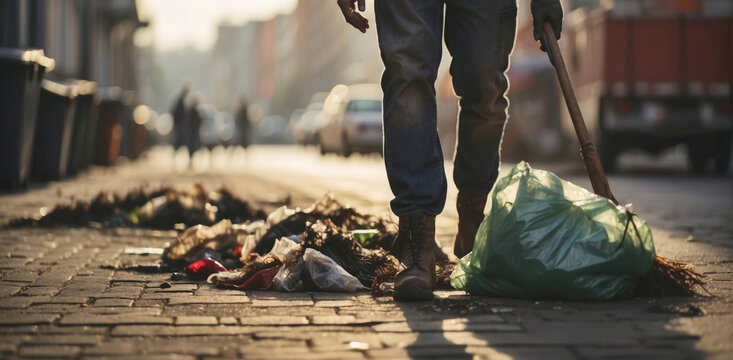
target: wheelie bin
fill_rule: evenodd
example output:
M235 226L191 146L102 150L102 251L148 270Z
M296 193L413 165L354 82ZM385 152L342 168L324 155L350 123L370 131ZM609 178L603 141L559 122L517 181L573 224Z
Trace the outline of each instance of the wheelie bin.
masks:
M138 125L134 119L134 113L136 102L136 93L133 91L125 91L123 95L123 104L120 121L122 132L120 147L119 156L134 160L138 155L139 142L139 136Z
M33 154L33 165L32 178L42 180L50 180L62 178L66 175L68 167L70 147L72 140L72 132L74 125L75 114L78 107L77 87L54 82L43 79L38 113Z
M54 60L44 56L43 50L8 48L0 48L0 186L15 188L26 185L31 172L33 144L41 82L45 73L52 70L54 66Z
M90 103L90 110L89 125L86 131L85 142L83 148L81 164L82 168L85 168L94 163L94 156L96 149L96 145L99 107L100 99L96 83L94 83L94 92L93 96L81 97Z
M70 175L75 174L84 168L85 157L86 151L85 147L87 143L88 131L92 121L93 109L96 91L96 83L82 80L77 80L70 82L76 87L78 95L76 99L77 105L74 114L74 118L71 145L69 153L68 170Z
M100 102L99 106L95 154L96 154L95 164L108 166L114 164L119 154L121 134L120 118L123 106L122 97L123 92L122 89L115 87L100 89Z

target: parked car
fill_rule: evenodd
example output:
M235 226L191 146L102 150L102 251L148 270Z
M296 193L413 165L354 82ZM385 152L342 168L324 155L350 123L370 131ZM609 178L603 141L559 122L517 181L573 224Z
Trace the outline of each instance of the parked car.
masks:
M335 152L347 157L356 152L363 153L382 152L382 94L379 85L373 84L361 84L348 86L340 84L334 87L326 99L318 125L317 138L322 153Z
M317 137L318 123L323 105L322 103L311 103L297 120L294 124L293 129L294 136L297 144L302 145L317 145Z

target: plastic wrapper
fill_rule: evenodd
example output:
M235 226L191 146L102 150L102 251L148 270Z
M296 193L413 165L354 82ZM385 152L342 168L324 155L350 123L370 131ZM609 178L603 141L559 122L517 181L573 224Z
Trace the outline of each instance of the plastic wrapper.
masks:
M283 238L276 240L274 245L272 249L269 254L272 255L277 256L283 259L290 253L293 251L296 251L300 249L300 245L298 243L291 240L287 238L283 237Z
M632 296L639 278L648 272L655 258L655 253L651 231L643 220L606 199L545 171L532 169L527 163L521 162L513 168L510 174L497 182L491 200L491 209L479 228L472 253L461 259L451 276L451 285L457 289L477 294L532 298L604 299Z
M347 272L333 260L327 256L313 249L309 248L305 250L303 257L305 269L309 274L315 285L321 290L339 292L353 292L361 290L368 290L359 281L358 279Z
M164 255L166 260L171 261L183 260L190 261L195 260L199 252L209 249L218 251L237 246L237 237L232 228L231 220L223 220L213 226L197 225L187 229L179 235L176 242L170 245Z
M302 291L306 289L306 285L302 278L305 267L304 259L300 258L293 266L282 266L273 279L272 289L278 291L289 292Z
M272 286L274 278L279 271L280 266L273 267L261 270L250 276L243 282L239 284L235 283L243 276L243 272L222 272L209 276L207 282L216 284L219 287L234 288L242 290L269 290Z
M231 227L239 234L238 239L241 244L241 248L239 252L242 262L245 262L247 257L255 248L260 235L258 236L260 232L264 233L263 229L267 227L266 222L262 220L258 220L248 224L235 224Z
M223 270L219 273L213 274L206 280L210 283L218 284L216 286L231 287L238 287L247 281L257 273L263 270L281 266L282 262L279 256L268 254L263 256L258 256L240 268L227 271ZM276 271L271 274L274 278Z
M210 274L225 271L227 270L222 264L215 260L208 258L196 261L188 265L185 269L186 273L193 275L204 278L210 275Z
M347 272L359 279L362 285L372 287L378 268L397 268L399 264L393 256L389 255L382 249L374 250L366 249L356 242L350 233L342 231L340 227L335 224L329 219L315 221L307 227L301 245L306 248L311 248L320 252L329 257Z

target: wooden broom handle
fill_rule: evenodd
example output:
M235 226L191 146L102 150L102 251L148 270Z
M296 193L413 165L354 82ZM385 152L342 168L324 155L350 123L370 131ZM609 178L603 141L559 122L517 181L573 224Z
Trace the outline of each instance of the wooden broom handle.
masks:
M577 101L559 46L552 27L549 22L545 22L544 27L545 45L549 58L555 69L573 125L579 141L582 155L594 192L599 195L607 198L615 204L618 204L610 189L610 187L597 152L590 138Z

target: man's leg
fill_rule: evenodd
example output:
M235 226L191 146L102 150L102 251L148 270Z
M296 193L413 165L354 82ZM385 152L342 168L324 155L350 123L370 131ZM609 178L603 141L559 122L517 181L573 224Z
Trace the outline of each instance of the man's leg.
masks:
M391 202L392 211L398 216L421 212L436 215L442 211L446 194L446 181L444 172L442 152L437 131L437 114L434 83L441 57L442 48L443 2L439 0L376 0L375 7L379 44L385 68L382 79L382 88L384 92L384 155L388 179L395 198Z
M392 210L399 218L399 234L392 250L400 259L400 270L395 279L395 300L424 300L432 297L432 290L435 284L435 216L443 210L446 194L446 181L443 165L443 159L437 132L437 114L434 85L441 56L442 44L443 0L375 0L376 19L380 49L385 68L382 80L384 95L384 155L388 179L395 197L391 203Z
M459 258L471 251L476 231L483 217L483 210L487 196L497 179L500 160L500 146L507 115L508 99L504 96L509 86L505 73L509 65L509 58L515 39L517 9L515 0L504 0L473 2L448 0L446 14L446 44L453 58L450 69L453 79L454 90L460 99L460 108L453 176L458 189L459 231L454 250Z

